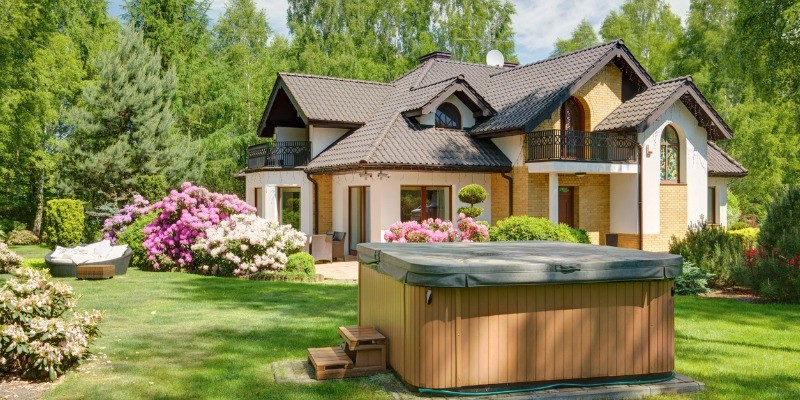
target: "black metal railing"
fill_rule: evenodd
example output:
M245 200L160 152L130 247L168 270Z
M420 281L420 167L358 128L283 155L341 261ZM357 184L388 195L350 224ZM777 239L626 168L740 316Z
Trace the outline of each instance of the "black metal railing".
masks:
M616 133L557 130L532 131L526 135L526 162L531 162L557 160L599 162L637 162L637 143L634 137Z
M311 150L311 146L309 141L280 141L264 143L248 147L247 151L248 159L248 168L274 167L277 168L289 168L307 165L310 160Z

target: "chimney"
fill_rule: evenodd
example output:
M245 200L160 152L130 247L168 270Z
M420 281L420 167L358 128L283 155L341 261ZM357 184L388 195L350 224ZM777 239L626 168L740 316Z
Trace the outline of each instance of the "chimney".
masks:
M431 59L450 60L451 58L451 52L443 51L435 51L430 53L429 53L420 57L419 58L419 63L421 64Z
M520 63L509 62L505 62L503 66L507 68L514 68L518 66L519 64Z

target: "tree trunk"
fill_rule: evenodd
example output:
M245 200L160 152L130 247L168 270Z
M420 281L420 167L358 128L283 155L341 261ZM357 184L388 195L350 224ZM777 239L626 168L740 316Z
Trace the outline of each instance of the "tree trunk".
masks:
M33 226L33 233L38 237L40 236L42 225L43 218L44 198L43 194L44 190L45 171L40 171L37 181L37 206L35 218Z

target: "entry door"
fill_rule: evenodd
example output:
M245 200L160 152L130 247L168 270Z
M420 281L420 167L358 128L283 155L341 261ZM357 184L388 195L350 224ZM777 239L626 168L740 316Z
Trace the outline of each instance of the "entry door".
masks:
M370 208L370 187L350 187L349 190L349 249L351 254L355 255L359 243L369 242Z
M558 222L566 224L574 228L574 187L559 187L558 192L558 209L559 213Z

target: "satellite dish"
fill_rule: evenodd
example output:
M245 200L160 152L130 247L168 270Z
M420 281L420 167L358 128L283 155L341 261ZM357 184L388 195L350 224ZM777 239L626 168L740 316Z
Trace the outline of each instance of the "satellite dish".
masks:
M486 64L490 66L499 67L504 66L505 62L503 54L499 50L493 49L487 53L486 58Z

